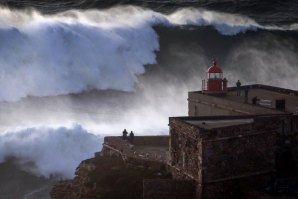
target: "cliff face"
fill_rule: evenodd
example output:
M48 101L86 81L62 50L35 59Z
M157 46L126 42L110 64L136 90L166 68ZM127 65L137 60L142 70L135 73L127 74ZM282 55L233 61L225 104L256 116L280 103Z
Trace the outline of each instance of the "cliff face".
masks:
M70 198L68 199L84 198L88 199L95 198L95 191L96 191L95 187L93 187L91 182L90 177L95 169L95 165L92 163L94 159L88 159L90 160L85 160L81 162L79 166L77 168L75 174L76 175L74 179L61 181L56 185L53 188L50 193L51 198L54 199L65 199Z
M147 138L146 142L138 143L141 139L136 139L133 146L128 142L117 137L105 138L102 152L96 154L94 158L82 161L76 170L74 179L62 181L52 188L50 193L51 199L146 199L191 199L198 198L197 182L178 175L175 170L166 164L166 153L161 145L153 145L147 141L154 138ZM211 195L217 191L222 191L221 198L241 198L245 199L252 198L269 199L273 198L288 199L297 198L297 196L286 196L278 194L272 195L268 194L264 189L267 185L258 189L253 188L247 185L246 181L240 180L224 182L222 187L230 187L232 189L222 190L216 187L211 192L209 189L209 194L207 198L218 198L218 194ZM290 189L284 186L284 180L274 181L274 187L282 193L290 193ZM292 181L290 183L297 183L298 181ZM255 177L251 180L258 181Z
M94 158L82 161L75 173L76 175L74 179L62 181L58 184L54 186L50 194L52 199L108 199L120 199L118 198L127 199L142 199L143 195L143 179L164 179L168 177L165 171L154 169L154 170L141 167L130 166L124 163L120 157L110 157L98 155L94 157Z

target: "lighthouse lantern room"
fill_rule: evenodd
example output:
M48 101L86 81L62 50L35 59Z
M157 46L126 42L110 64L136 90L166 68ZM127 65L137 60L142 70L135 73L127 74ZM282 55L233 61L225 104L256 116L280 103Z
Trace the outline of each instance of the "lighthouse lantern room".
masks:
M227 93L227 82L226 78L223 78L223 72L219 65L217 63L215 59L213 62L213 65L208 68L207 73L207 80L202 80L202 92L207 94L224 95Z

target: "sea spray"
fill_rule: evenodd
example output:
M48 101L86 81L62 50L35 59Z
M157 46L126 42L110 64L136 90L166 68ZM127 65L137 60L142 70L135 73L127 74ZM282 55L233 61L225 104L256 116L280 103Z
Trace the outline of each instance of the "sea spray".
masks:
M73 176L75 169L82 160L93 157L95 152L100 151L101 148L102 138L88 132L79 125L74 125L69 128L62 127L58 128L44 127L34 127L25 129L21 129L14 131L10 131L0 134L0 163L4 161L6 157L13 157L17 158L19 164L25 169L37 175L41 175L47 177L55 175L60 177L69 178ZM32 163L34 164L27 164Z
M44 15L34 10L17 11L1 8L0 19L0 101L15 101L28 96L53 96L80 92L93 89L102 90L111 89L125 91L134 91L139 75L145 73L145 65L156 63L156 57L155 52L159 50L158 36L153 27L157 25L172 26L192 25L197 26L212 26L223 35L233 35L251 30L256 30L263 27L247 17L199 9L186 8L167 15L133 6L111 8L107 10L89 10L85 11L71 10L51 15Z

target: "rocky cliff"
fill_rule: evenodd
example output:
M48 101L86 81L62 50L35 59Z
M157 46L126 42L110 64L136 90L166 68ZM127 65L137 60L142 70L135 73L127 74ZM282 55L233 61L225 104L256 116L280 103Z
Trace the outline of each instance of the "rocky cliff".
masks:
M164 179L169 178L168 174L164 170L158 169L150 169L143 167L138 167L125 164L121 157L112 157L102 156L101 154L97 154L94 158L82 161L76 170L74 179L70 180L61 181L56 185L53 188L50 193L51 199L108 199L129 199L143 199L143 179Z

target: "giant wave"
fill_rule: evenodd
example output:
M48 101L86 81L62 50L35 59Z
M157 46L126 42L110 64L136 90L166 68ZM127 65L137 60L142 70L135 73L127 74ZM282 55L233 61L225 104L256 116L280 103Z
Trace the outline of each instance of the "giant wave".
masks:
M133 91L139 75L145 72L144 65L156 63L156 57L155 52L159 50L158 36L153 27L157 25L172 26L194 25L199 26L212 26L223 35L233 35L251 30L255 31L259 28L284 29L280 27L265 27L244 16L216 12L198 9L183 9L167 15L132 6L114 8L107 10L94 10L84 11L72 10L52 15L44 15L34 10L18 11L1 8L0 31L1 52L0 61L0 101L16 101L27 96L53 96L80 92L93 89L102 90L110 89L126 91ZM287 29L295 29L294 24Z
M37 168L33 172L47 176L57 173L68 176L73 172L74 165L100 148L101 141L89 141L96 138L86 133L87 131L93 134L114 134L125 128L135 130L138 135L147 133L154 134L167 133L167 117L186 114L186 106L187 90L200 89L200 81L209 62L210 54L218 54L230 82L239 78L245 83L250 82L277 84L292 88L298 85L297 67L293 67L297 60L295 43L272 33L278 31L285 35L287 30L295 34L296 24L287 27L275 26L263 26L248 17L192 8L178 10L168 15L132 6L112 8L107 10L90 10L84 11L74 10L48 15L32 10L16 11L1 7L0 18L0 101L19 101L8 104L1 102L1 122L8 123L9 129L1 126L2 132L11 132L1 134L2 146L0 159L10 156L35 162ZM82 93L82 91L95 90L137 91L127 98L121 96L119 100L114 101L113 97L102 98ZM62 148L57 147L55 153L60 155L50 164L43 158L51 155L51 138ZM83 127L65 128L69 122L79 122ZM71 154L62 152L67 147L79 147ZM76 145L72 136L81 137L83 145ZM33 99L26 96L58 96L51 98ZM66 166L59 165L63 155L68 157ZM77 98L67 95L72 93L82 94ZM90 146L81 150L84 144ZM20 130L10 130L19 126ZM279 73L271 73L271 71L282 71ZM51 123L60 124L53 127ZM39 150L39 154L31 153Z

